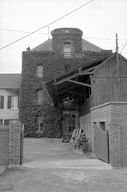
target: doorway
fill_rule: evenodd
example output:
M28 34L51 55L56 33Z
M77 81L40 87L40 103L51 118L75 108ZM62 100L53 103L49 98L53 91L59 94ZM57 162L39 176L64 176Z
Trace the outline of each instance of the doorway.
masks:
M73 131L75 128L76 119L75 121L75 115L69 114L64 114L63 120L62 123L62 129L63 133L62 138L62 142L66 142L70 141Z

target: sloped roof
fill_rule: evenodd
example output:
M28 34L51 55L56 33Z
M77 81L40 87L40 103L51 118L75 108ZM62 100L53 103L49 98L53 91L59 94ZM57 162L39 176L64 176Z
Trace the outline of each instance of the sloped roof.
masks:
M44 51L49 50L47 51L52 51L52 39L49 39L47 40L41 44L36 47L31 50L33 51Z
M21 80L21 74L0 74L0 89L19 89L20 88Z
M82 50L85 51L91 51L98 52L102 50L103 50L103 49L97 46L86 40L82 39ZM52 51L52 39L49 39L47 40L41 44L31 50L32 51Z
M86 40L82 39L82 50L85 51L99 52L99 51L103 50L103 49L97 46Z
M95 72L106 63L108 63L111 59L115 58L115 60L117 56L117 52L113 52L115 53L111 54L111 56L104 60L94 71ZM118 53L118 57L121 65L121 61L123 61L127 63L127 59L122 55ZM116 62L117 62L117 61L116 60Z

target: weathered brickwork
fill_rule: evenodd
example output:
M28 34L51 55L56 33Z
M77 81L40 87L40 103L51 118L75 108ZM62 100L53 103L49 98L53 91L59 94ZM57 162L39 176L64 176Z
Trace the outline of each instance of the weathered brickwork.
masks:
M7 165L8 163L9 154L8 156L9 153L9 147L8 143L9 139L9 128L7 127L0 126L0 165Z
M21 124L13 124L8 127L0 127L0 165L4 165L17 164L19 165L21 161L20 150L21 143L20 142L21 128Z
M127 103L115 103L112 105L111 116L110 133L110 148L111 164L114 166L127 166Z
M65 42L69 41L71 44L71 52L72 54L70 55L75 56L82 51L82 36L83 32L79 29L73 28L74 29L68 28L62 28L60 29L56 29L51 32L51 33L53 37L53 50L56 54L61 55L63 55L63 46L64 42Z
M20 140L21 128L21 124L12 124L11 126L10 124L9 131L9 164L20 164Z
M110 162L113 167L122 167L127 166L127 103L125 102L110 102L112 103L107 103L91 109L92 122L92 126L94 126L94 123L105 122L105 129L108 130L109 134L109 146L110 158ZM93 139L93 150L94 148L94 137Z

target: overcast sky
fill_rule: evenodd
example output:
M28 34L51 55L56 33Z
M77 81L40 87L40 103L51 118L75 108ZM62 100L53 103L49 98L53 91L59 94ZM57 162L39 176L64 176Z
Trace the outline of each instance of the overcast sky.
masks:
M127 0L94 0L82 8L61 20L49 26L50 33L54 29L64 27L73 27L80 28L83 32L83 38L104 49L111 49L115 52L115 33L118 33L119 43L119 52L122 49L127 39ZM66 14L79 7L90 0L0 0L0 48L28 34L27 32L31 32L50 23L55 20ZM22 57L22 51L25 51L27 47L33 48L40 44L48 39L48 27L8 47L4 48L0 50L0 73L21 73ZM127 43L123 50L121 54L127 58ZM51 34L49 37L51 38Z

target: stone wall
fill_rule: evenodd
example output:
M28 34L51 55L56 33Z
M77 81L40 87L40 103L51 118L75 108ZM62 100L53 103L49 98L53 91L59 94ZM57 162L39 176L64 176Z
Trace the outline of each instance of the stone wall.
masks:
M21 146L20 140L21 132L21 124L12 124L8 127L0 127L0 165L4 165L17 164L19 165L21 161L21 150L20 146Z
M81 52L82 50L82 36L83 32L79 29L75 28L58 28L60 29L56 29L51 32L53 38L52 41L53 50L56 54L61 55L63 55L63 48L64 42L69 41L71 44L71 56L75 56L76 54Z

